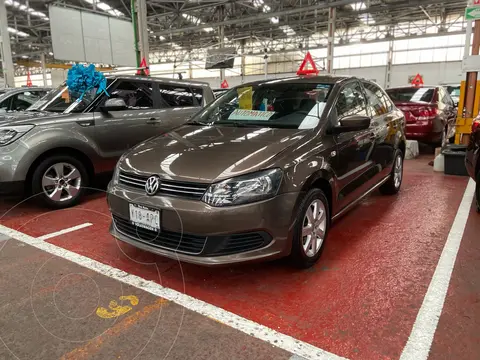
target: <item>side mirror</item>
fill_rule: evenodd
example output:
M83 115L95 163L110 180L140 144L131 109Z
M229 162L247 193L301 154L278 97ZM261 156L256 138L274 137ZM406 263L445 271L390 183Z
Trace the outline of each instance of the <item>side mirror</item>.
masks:
M371 123L371 118L367 116L356 115L352 115L344 118L340 121L340 125L335 127L331 129L331 133L335 135L347 132L358 131L365 130L369 128Z
M118 111L125 110L128 108L125 102L122 98L108 98L105 103L100 109L102 112L107 113L110 111Z

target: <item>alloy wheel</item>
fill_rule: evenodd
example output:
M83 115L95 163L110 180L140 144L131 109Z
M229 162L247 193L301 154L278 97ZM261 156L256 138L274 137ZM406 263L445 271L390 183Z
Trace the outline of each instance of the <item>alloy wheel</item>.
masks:
M324 241L327 223L326 208L322 201L317 199L312 201L307 210L303 220L302 233L302 243L305 254L309 257L314 257L319 251Z
M403 175L403 164L402 157L399 155L398 155L395 161L394 170L394 184L397 189L400 187Z
M49 167L42 177L42 187L43 191L52 201L61 202L70 200L76 196L80 191L82 179L79 170L74 166L68 163L63 162L61 163L57 163Z

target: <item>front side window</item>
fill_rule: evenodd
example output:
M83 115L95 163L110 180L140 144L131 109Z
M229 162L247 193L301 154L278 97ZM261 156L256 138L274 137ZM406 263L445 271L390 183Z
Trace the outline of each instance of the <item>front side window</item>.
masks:
M364 116L368 116L367 106L365 98L361 87L359 83L356 82L345 85L344 87L340 92L337 98L335 106L336 116L334 118L335 126L339 124L337 123L346 117L355 115Z
M191 121L191 123L202 124L215 124L225 126L266 127L272 128L313 129L318 125L331 89L332 84L304 83L296 83L277 81L272 81L255 85L247 85L234 88L224 94L211 103Z
M375 85L371 83L363 83L368 101L368 105L370 112L373 116L380 116L385 114L389 111L384 101L383 97L383 93L380 88Z
M137 82L127 81L121 80L117 86L109 93L109 98L119 98L123 99L128 109L132 110L145 109L149 109L153 108L152 84L145 82Z
M190 107L196 105L193 96L194 96L191 91L188 87L172 85L163 84L159 84L159 90L163 105L163 107Z

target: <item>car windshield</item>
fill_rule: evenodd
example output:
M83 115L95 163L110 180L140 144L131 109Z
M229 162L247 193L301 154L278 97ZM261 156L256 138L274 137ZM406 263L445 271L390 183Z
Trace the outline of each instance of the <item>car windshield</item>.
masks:
M386 91L390 98L395 102L432 102L435 88L411 88L397 88L387 89Z
M286 83L275 81L254 85L246 85L233 88L215 100L189 122L191 124L209 124L233 126L256 127L303 129L311 129L316 127L324 110L326 102L332 86L331 84L311 83Z
M62 113L68 110L68 112L81 112L96 98L97 88L94 88L86 92L81 100L80 100L82 93L71 91L64 83L57 88L49 92L26 110L29 111L39 111L58 112Z

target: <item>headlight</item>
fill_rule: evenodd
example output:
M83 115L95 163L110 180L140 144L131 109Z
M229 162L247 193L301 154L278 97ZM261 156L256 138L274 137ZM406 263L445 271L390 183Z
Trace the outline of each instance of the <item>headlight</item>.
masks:
M115 167L112 179L114 185L118 185L119 175L120 169L119 171L119 166L124 160L127 156L127 152L123 154L122 155L117 162Z
M7 126L9 125L2 127L0 127L0 146L8 145L16 140L32 129L35 126L33 125Z
M210 205L219 207L236 205L254 202L270 198L276 195L280 185L283 174L282 169L270 169L222 181L211 185L207 190L203 197L203 201Z

